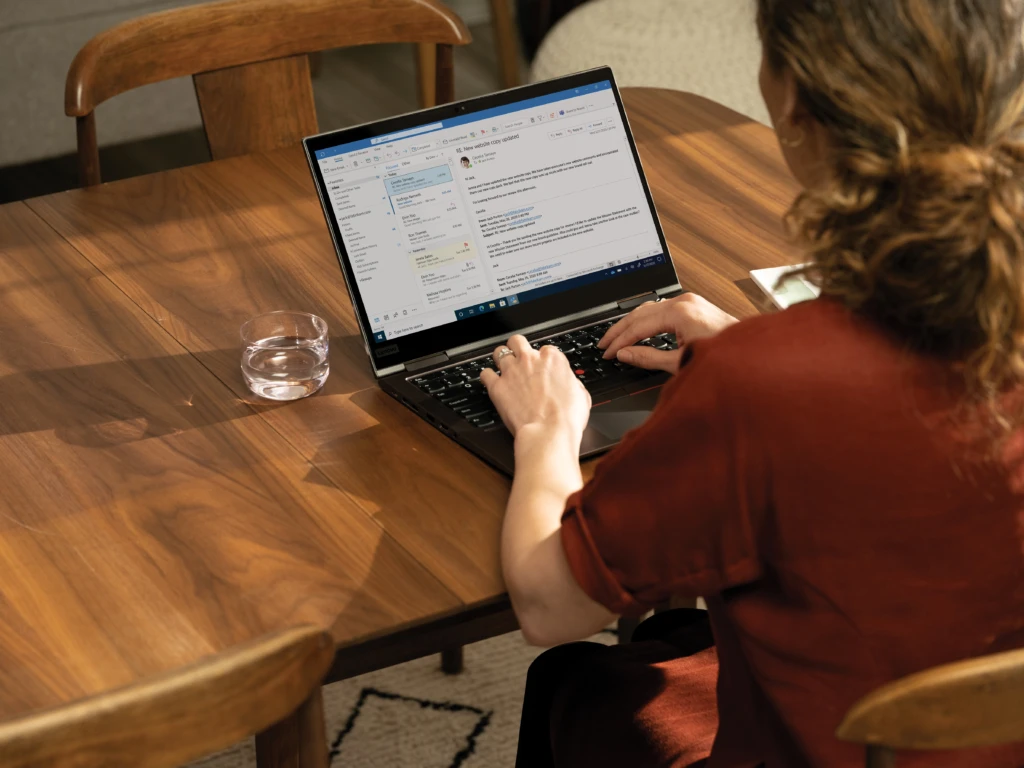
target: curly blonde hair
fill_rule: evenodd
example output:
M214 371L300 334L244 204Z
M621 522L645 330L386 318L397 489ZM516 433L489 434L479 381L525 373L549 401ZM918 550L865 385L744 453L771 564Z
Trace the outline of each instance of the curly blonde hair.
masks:
M1005 429L1024 422L1000 406L1001 395L1024 378L1024 113L1024 4L1019 0L757 0L759 26L769 67L777 73L787 69L795 76L802 104L830 135L829 183L801 193L786 218L809 252L807 276L850 308L876 318L917 350L953 358L963 369L969 394L991 405Z

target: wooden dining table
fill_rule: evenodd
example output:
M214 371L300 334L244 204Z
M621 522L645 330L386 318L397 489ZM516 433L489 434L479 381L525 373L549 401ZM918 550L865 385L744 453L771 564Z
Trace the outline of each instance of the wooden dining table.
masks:
M310 622L328 629L337 647L332 680L515 629L499 565L499 533L510 482L377 388L305 158L297 146L42 197L0 207L0 722L113 689L192 662L281 627ZM704 98L666 90L626 89L623 97L682 286L743 317L765 309L748 271L794 262L780 222L796 191L770 130ZM305 310L325 318L331 331L329 380L316 396L286 404L263 402L249 393L241 376L239 326L254 314L279 309Z

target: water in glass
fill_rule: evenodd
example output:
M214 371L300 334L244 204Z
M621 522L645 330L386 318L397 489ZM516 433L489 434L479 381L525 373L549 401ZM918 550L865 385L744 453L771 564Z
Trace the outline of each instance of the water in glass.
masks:
M264 398L282 401L295 400L312 394L322 387L329 374L328 339L325 322L314 316L306 316L319 323L310 322L304 327L301 319L262 316L251 321L243 329L244 344L241 363L242 374L251 391ZM283 315L296 313L272 313L272 315Z

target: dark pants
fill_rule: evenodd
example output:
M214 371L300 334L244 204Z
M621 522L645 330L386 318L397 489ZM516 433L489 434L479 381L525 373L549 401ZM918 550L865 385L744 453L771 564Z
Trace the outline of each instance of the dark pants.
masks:
M680 609L657 614L638 626L629 645L608 646L587 642L567 644L547 651L535 660L528 671L515 768L566 768L577 765L643 765L661 762L666 745L652 741L650 729L635 726L630 713L640 712L664 691L664 678L657 666L708 650L714 643L706 612L693 609ZM703 761L689 763L695 768Z

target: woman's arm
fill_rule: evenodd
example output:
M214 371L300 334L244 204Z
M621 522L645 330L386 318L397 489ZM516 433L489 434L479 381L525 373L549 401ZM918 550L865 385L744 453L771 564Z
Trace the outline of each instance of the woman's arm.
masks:
M550 345L535 351L523 336L513 336L507 344L513 354L494 352L500 375L485 369L482 379L506 424L515 437L515 476L506 514L502 538L502 560L504 579L525 638L534 645L550 645L586 637L605 626L614 616L589 598L576 583L563 551L560 536L560 520L569 495L583 486L578 457L583 433L589 418L590 396L572 372L562 352Z
M523 336L513 336L507 343L512 355L497 349L494 356L501 375L485 369L481 378L507 426L515 437L515 475L504 524L501 549L504 579L522 630L528 642L538 645L550 645L584 638L605 627L616 615L590 598L579 585L570 569L560 536L561 519L568 497L583 486L578 456L591 405L590 396L576 378L559 349L549 345L535 351ZM599 345L607 355L638 366L674 371L678 367L680 353L631 347L637 340L666 331L675 331L681 345L715 333L736 320L697 296L687 294L675 299L641 306L612 328Z
M504 577L523 635L530 644L547 646L588 637L609 624L615 615L589 598L578 585L570 569L561 543L560 520L568 497L583 486L578 457L580 437L559 425L530 424L518 431L515 444L516 472L505 518L502 539L502 560Z

